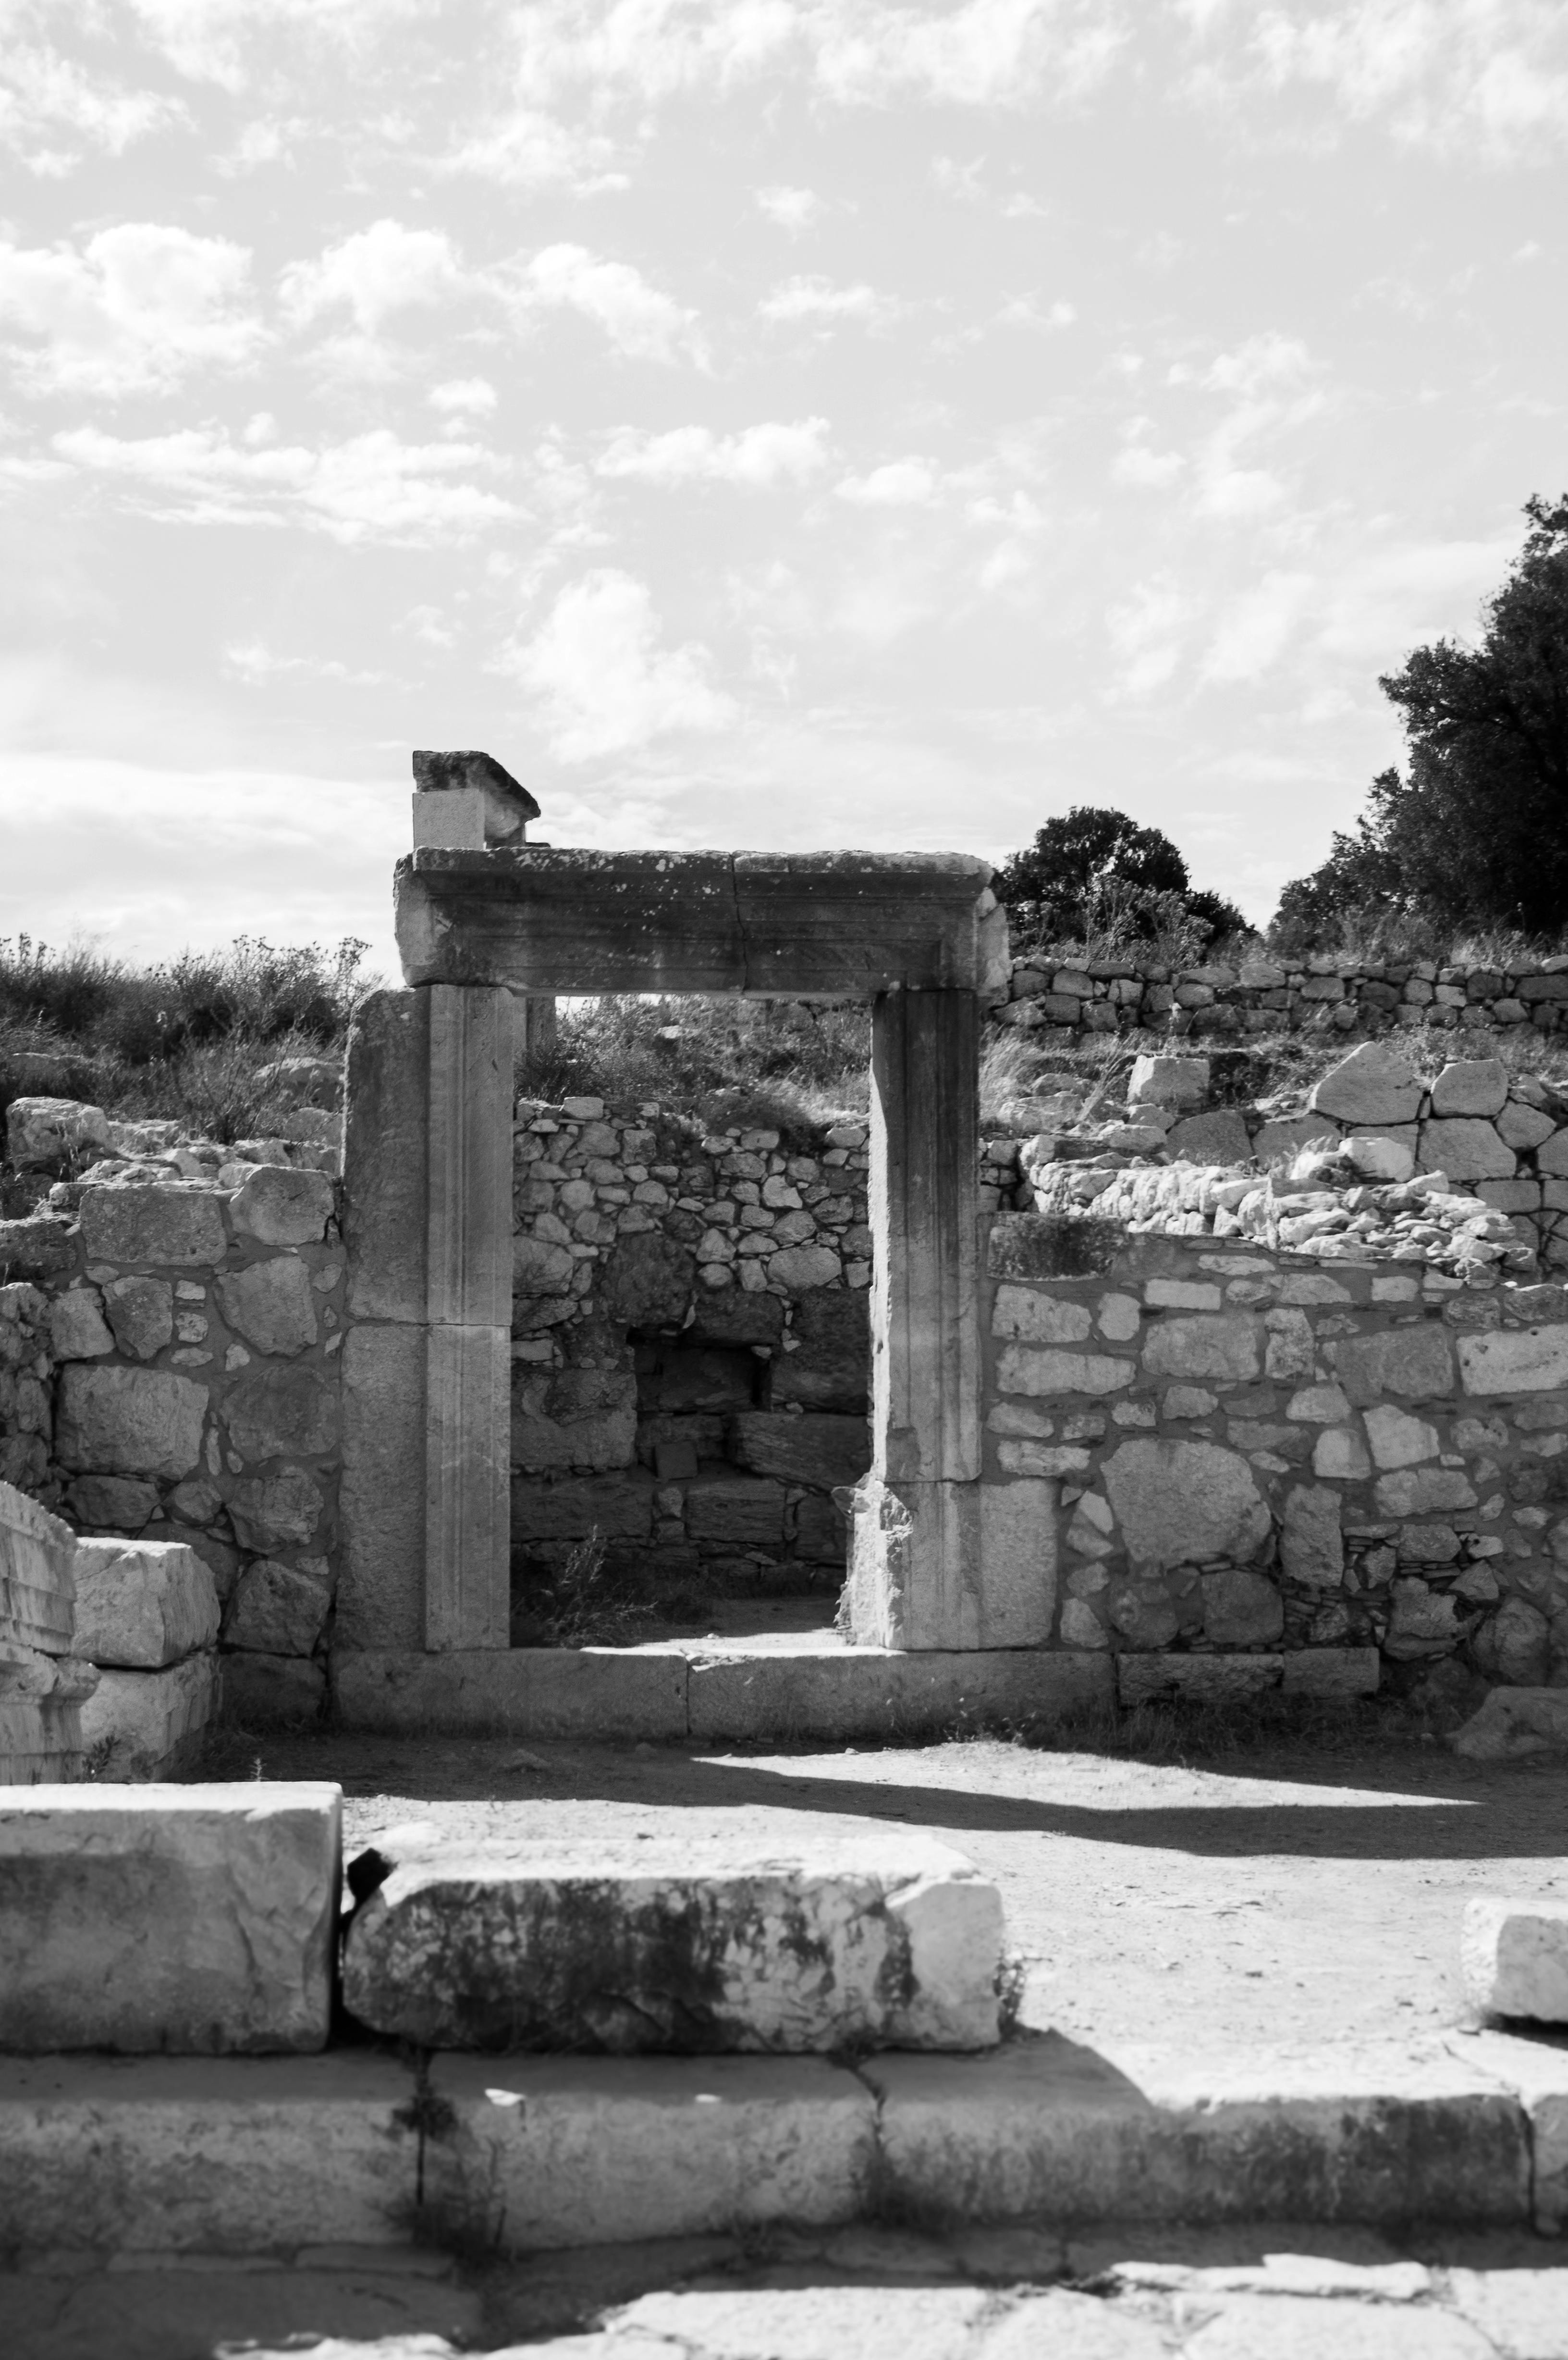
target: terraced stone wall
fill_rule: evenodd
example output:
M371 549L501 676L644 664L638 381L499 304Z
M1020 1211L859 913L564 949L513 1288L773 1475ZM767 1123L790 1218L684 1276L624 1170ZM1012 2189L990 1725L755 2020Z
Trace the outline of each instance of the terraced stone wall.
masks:
M985 1482L1018 1494L1025 1522L1048 1517L1056 1570L1050 1630L1057 1645L1160 1658L1143 1686L1180 1678L1182 1657L1247 1656L1299 1687L1352 1689L1375 1683L1378 1664L1414 1667L1445 1658L1496 1682L1568 1685L1568 1289L1455 1277L1439 1270L1337 1261L1331 1272L1230 1239L1127 1236L1113 1224L1018 1213L994 1221L985 1288Z

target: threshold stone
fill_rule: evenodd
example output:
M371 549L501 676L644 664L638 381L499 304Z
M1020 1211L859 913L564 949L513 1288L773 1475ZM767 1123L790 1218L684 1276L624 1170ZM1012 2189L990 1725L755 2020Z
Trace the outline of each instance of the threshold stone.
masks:
M343 2002L371 2029L431 2048L511 2051L823 2053L866 2048L974 2050L996 2042L1004 1914L997 1889L952 1848L922 1838L828 1838L796 1850L768 1850L739 1835L585 1842L455 1841L431 1821L394 1829L350 1864L350 1885L360 1901L343 1945Z

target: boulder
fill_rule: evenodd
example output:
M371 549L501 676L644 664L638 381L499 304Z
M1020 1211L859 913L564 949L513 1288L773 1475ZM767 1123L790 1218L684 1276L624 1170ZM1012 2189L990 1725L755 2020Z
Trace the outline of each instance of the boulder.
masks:
M321 1241L336 1206L332 1180L320 1172L267 1164L254 1168L232 1199L229 1214L236 1232L272 1247L294 1247Z
M208 1650L158 1670L119 1668L102 1670L96 1689L82 1704L82 1730L84 1747L97 1757L98 1776L115 1782L159 1781L189 1767L200 1753L204 1732L216 1714L218 1700L216 1658Z
M258 1366L244 1375L231 1387L223 1407L232 1446L246 1460L316 1455L332 1448L338 1435L338 1404L336 1382L326 1372L308 1364Z
M1508 1069L1500 1058L1453 1060L1443 1066L1432 1087L1431 1112L1434 1118L1495 1118L1502 1112L1508 1101L1509 1086Z
M1135 1058L1127 1093L1129 1106L1149 1101L1192 1111L1205 1106L1210 1089L1211 1064L1207 1057L1148 1054Z
M442 2049L819 2053L873 2048L975 2049L996 2043L1004 1918L998 1891L960 1854L926 1838L815 1834L803 1851L752 1836L681 1832L646 1839L474 1841L426 1821L392 1830L350 1865L350 1882L361 1898L343 1947L343 2004L355 2018L381 2035Z
M1479 1760L1517 1759L1547 1753L1568 1753L1568 1688L1531 1687L1494 1688L1475 1714L1448 1739L1453 1750L1465 1758Z
M1461 1964L1467 1996L1473 2007L1486 2016L1568 2026L1568 1903L1530 1902L1478 1897L1465 1905L1461 1942Z
M247 1781L236 1785L16 1788L0 1791L0 1876L7 1898L0 1916L0 2049L32 2054L81 2049L164 2055L319 2051L327 2042L338 1904L341 1797L336 1786Z
M172 1371L70 1363L60 1371L56 1420L56 1453L63 1467L82 1473L122 1473L177 1479L193 1471L199 1463L208 1387Z
M6 1157L19 1170L50 1169L84 1149L109 1150L112 1126L102 1109L71 1099L41 1096L14 1098L6 1108Z
M302 1546L314 1536L324 1502L320 1488L309 1474L299 1468L285 1468L234 1486L227 1503L235 1535L243 1547L264 1553L281 1548Z
M296 1255L281 1254L221 1276L217 1290L224 1319L233 1328L260 1353L284 1356L294 1355L318 1341L319 1330L315 1293L308 1268Z
M136 1360L149 1360L173 1340L173 1289L169 1280L148 1275L135 1275L111 1281L103 1288L106 1317L119 1349Z
M222 1196L214 1190L166 1185L91 1185L83 1189L81 1207L82 1237L88 1262L186 1268L219 1265L227 1251Z
M103 1316L103 1299L96 1288L83 1285L55 1298L49 1306L49 1344L57 1361L98 1358L114 1349L114 1338Z
M1508 1597L1476 1632L1472 1644L1476 1666L1487 1677L1511 1688L1530 1688L1547 1686L1551 1659L1551 1627L1547 1615L1523 1597Z
M1228 1646L1264 1647L1279 1643L1284 1632L1283 1601L1275 1585L1264 1575L1247 1568L1237 1567L1220 1569L1202 1576L1204 1635L1216 1644Z
M1344 1549L1342 1524L1342 1494L1323 1485L1294 1486L1286 1497L1280 1538L1280 1563L1288 1579L1315 1590L1335 1589L1343 1582Z
M1140 1438L1123 1442L1104 1462L1104 1481L1129 1557L1136 1566L1151 1569L1213 1558L1247 1559L1269 1537L1270 1517L1247 1462L1241 1455L1208 1441Z
M1365 1125L1402 1124L1417 1119L1424 1092L1421 1077L1397 1048L1377 1042L1367 1042L1356 1048L1317 1084L1309 1097L1309 1107L1313 1113L1331 1115L1337 1122L1358 1129Z
M78 1543L74 1557L76 1652L102 1666L159 1669L213 1644L219 1630L219 1601L212 1572L188 1546L173 1543L84 1537Z
M871 1438L866 1416L748 1412L734 1416L730 1429L735 1460L751 1471L825 1491L855 1483L871 1464Z

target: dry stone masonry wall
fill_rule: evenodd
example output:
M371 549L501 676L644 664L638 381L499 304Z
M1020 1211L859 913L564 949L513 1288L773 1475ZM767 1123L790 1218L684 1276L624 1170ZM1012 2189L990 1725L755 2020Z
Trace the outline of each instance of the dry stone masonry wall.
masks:
M804 1148L790 1151L774 1129L733 1127L717 1132L649 1105L617 1110L593 1098L551 1106L520 1100L514 1136L515 1268L512 1521L518 1637L530 1635L537 1602L581 1541L596 1530L618 1569L637 1572L648 1595L682 1610L710 1597L837 1590L844 1557L844 1521L831 1496L868 1465L868 1295L871 1240L866 1214L866 1126L857 1120L830 1124Z

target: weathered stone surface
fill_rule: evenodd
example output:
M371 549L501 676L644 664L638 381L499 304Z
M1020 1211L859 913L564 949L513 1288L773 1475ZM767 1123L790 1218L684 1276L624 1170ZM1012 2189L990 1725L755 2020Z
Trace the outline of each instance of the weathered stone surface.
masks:
M1568 1385L1568 1327L1552 1326L1496 1330L1461 1335L1458 1346L1460 1374L1465 1392L1473 1395L1558 1390Z
M1034 1348L1018 1343L1004 1346L997 1363L996 1386L1001 1393L1036 1396L1075 1392L1102 1395L1127 1388L1137 1376L1136 1364L1130 1360L1099 1353Z
M0 1664L13 1649L63 1656L72 1651L75 1538L68 1525L5 1481L0 1482Z
M1449 1593L1432 1590L1427 1583L1415 1577L1399 1578L1392 1583L1390 1621L1383 1642L1384 1653L1396 1661L1418 1660L1452 1652L1464 1635L1465 1626L1458 1614L1456 1600Z
M1247 1568L1227 1568L1202 1577L1204 1634L1218 1644L1264 1648L1277 1643L1284 1632L1283 1602L1278 1589L1267 1577Z
M1469 1117L1485 1118L1499 1116L1507 1103L1509 1082L1508 1068L1500 1058L1453 1060L1443 1067L1432 1087L1432 1113L1434 1118Z
M1269 1538L1269 1514L1247 1461L1240 1455L1208 1441L1138 1438L1122 1443L1105 1461L1104 1480L1133 1564L1154 1568L1213 1557L1247 1558Z
M99 1357L114 1349L114 1338L103 1315L103 1300L96 1288L83 1285L54 1298L49 1307L49 1343L58 1360L84 1360Z
M1412 1175L1416 1167L1417 1140L1413 1131L1409 1142L1381 1133L1355 1133L1343 1140L1341 1152L1361 1178L1373 1183L1402 1182Z
M1373 1491L1378 1514L1395 1517L1417 1517L1443 1511L1471 1508L1476 1505L1476 1494L1462 1470L1426 1467L1402 1470L1378 1478Z
M1454 1383L1453 1355L1446 1333L1432 1324L1421 1323L1334 1341L1326 1348L1346 1393L1356 1406L1367 1408L1392 1393L1407 1397L1438 1399L1452 1392Z
M79 1542L74 1556L76 1651L99 1666L159 1669L213 1644L219 1630L219 1602L212 1572L189 1546L177 1543L85 1538Z
M642 1329L680 1328L694 1294L696 1264L692 1251L656 1229L619 1239L604 1262L597 1289L605 1317L619 1327Z
M519 1234L513 1240L513 1274L515 1290L518 1295L547 1297L568 1295L575 1265L568 1247L530 1235Z
M223 1411L233 1447L247 1460L261 1460L279 1456L311 1456L332 1449L338 1437L338 1390L332 1377L311 1365L259 1366L241 1376L225 1395Z
M218 1282L218 1293L224 1318L255 1349L267 1354L293 1355L318 1341L317 1299L308 1267L294 1255L280 1255L223 1275Z
M90 1262L181 1267L215 1266L223 1260L227 1248L221 1197L215 1191L163 1185L143 1185L88 1186L82 1193L81 1210L82 1245Z
M321 1241L334 1208L334 1192L331 1179L320 1172L278 1165L257 1165L231 1200L230 1217L236 1232L272 1247L292 1247Z
M1288 1578L1316 1589L1338 1588L1343 1579L1344 1564L1341 1494L1325 1486L1294 1486L1287 1495L1280 1538L1281 1565Z
M1006 1283L997 1288L992 1314L991 1336L1036 1343L1072 1345L1085 1342L1091 1331L1092 1313L1087 1303L1056 1297L1038 1289Z
M1557 1126L1552 1117L1535 1108L1517 1101L1509 1102L1497 1118L1497 1128L1505 1143L1517 1152L1521 1153L1537 1148L1549 1139Z
M198 1466L208 1387L173 1371L72 1363L62 1369L59 1389L56 1430L56 1453L63 1466L83 1473L119 1473L180 1478Z
M321 2049L327 2039L338 1894L341 1795L335 1786L249 1782L230 1786L41 1787L0 1795L0 2047L32 2053L79 2049L179 2054L262 2053Z
M1365 1423L1374 1462L1380 1470L1388 1471L1421 1463L1439 1456L1440 1444L1437 1430L1424 1420L1418 1419L1388 1404L1377 1404L1367 1410Z
M109 1120L102 1109L77 1100L44 1096L21 1096L11 1100L6 1109L6 1154L18 1170L48 1169L82 1149L107 1149L111 1139Z
M324 1502L320 1488L309 1474L298 1468L284 1468L262 1477L248 1479L235 1485L229 1500L229 1513L241 1546L260 1552L303 1546L315 1535Z
M513 1388L510 1451L512 1466L521 1472L536 1474L628 1467L635 1460L637 1410L637 1379L628 1370L564 1369L537 1372L525 1370Z
M1174 1601L1161 1582L1152 1581L1126 1583L1106 1593L1108 1622L1129 1648L1141 1651L1160 1650L1169 1646L1180 1629L1180 1616Z
M1211 1066L1207 1057L1150 1054L1136 1057L1128 1085L1128 1104L1149 1101L1191 1109L1202 1109L1206 1102L1210 1087Z
M1380 1657L1377 1646L1342 1647L1324 1646L1291 1651L1285 1655L1282 1685L1285 1694L1339 1696L1377 1693L1380 1678Z
M230 1647L288 1657L310 1656L323 1628L330 1602L329 1593L321 1582L277 1560L266 1558L256 1561L242 1574L223 1619L223 1638Z
M82 1529L139 1533L158 1511L159 1495L155 1484L126 1478L95 1475L79 1477L67 1487L65 1501L70 1513Z
M1465 1905L1461 1942L1461 1961L1466 1993L1472 2005L1486 2016L1568 2026L1568 1903L1517 1902L1478 1896Z
M1504 1600L1497 1611L1475 1632L1472 1644L1477 1666L1492 1680L1511 1688L1544 1688L1548 1683L1551 1657L1551 1626L1546 1614L1528 1601L1514 1595Z
M148 1275L135 1275L111 1281L103 1288L106 1316L118 1349L136 1359L148 1360L173 1340L173 1291L169 1281Z
M797 1299L790 1332L798 1349L778 1356L773 1362L771 1383L775 1409L797 1403L804 1409L853 1414L862 1410L870 1392L869 1304L867 1291L821 1289ZM720 1301L726 1305L768 1305L776 1315L780 1307L775 1295L747 1296L730 1289ZM715 1306L710 1300L699 1315L697 1326L705 1330L713 1325ZM775 1333L746 1337L746 1341L775 1341Z
M686 1530L692 1539L713 1542L732 1542L741 1547L779 1545L782 1533L785 1491L782 1482L758 1478L704 1478L688 1487L686 1497Z
M1517 1168L1517 1159L1489 1121L1463 1119L1427 1121L1421 1125L1418 1163L1422 1171L1445 1173L1453 1181L1467 1183L1486 1179L1510 1178Z
M1448 1740L1454 1753L1475 1760L1505 1760L1551 1753L1568 1753L1568 1689L1551 1688L1494 1688L1475 1715Z
M735 1415L731 1422L734 1454L739 1464L754 1472L825 1490L855 1483L871 1464L871 1437L865 1416L749 1412Z
M1280 1685L1283 1658L1276 1652L1230 1655L1161 1654L1121 1656L1117 1662L1117 1694L1123 1705L1133 1705L1159 1698L1176 1697L1207 1702L1223 1702Z
M1417 1118L1424 1090L1421 1078L1399 1051L1374 1041L1361 1043L1315 1086L1309 1098L1310 1109L1352 1126L1405 1123Z
M648 1539L653 1514L653 1480L642 1469L630 1469L594 1479L516 1480L511 1486L511 1523L514 1540L581 1538L595 1529L605 1538Z
M217 1712L218 1694L215 1656L204 1650L160 1670L111 1669L103 1671L96 1689L82 1705L82 1738L89 1754L97 1755L100 1776L115 1781L161 1779L189 1766L199 1752L203 1732Z
M1260 1337L1258 1320L1245 1314L1213 1317L1200 1316L1162 1318L1149 1328L1143 1349L1143 1365L1150 1375L1198 1380L1247 1381L1260 1374Z
M1327 1428L1319 1434L1313 1447L1312 1465L1314 1474L1324 1479L1356 1480L1366 1478L1371 1471L1371 1460L1358 1433L1352 1426Z
M11 1282L44 1282L70 1271L75 1263L78 1241L73 1224L48 1216L36 1216L28 1218L0 1222L0 1262Z
M824 1246L800 1245L781 1250L771 1256L768 1262L768 1277L793 1295L830 1285L842 1275L842 1263L838 1253Z
M1191 1116L1176 1123L1165 1138L1166 1152L1173 1158L1204 1165L1230 1165L1246 1163L1253 1151L1245 1121L1236 1109L1220 1109Z
M759 1854L755 1841L685 1834L642 1842L453 1842L430 1821L392 1831L356 1863L358 1877L381 1877L352 1920L343 1952L344 2005L373 2029L442 2049L824 2052L864 2044L975 2049L996 2041L1003 1913L998 1893L958 1853L928 1840L818 1838L804 1853Z
M326 1704L327 1680L324 1666L302 1656L237 1651L223 1658L223 1720L246 1731L307 1725L319 1720Z

